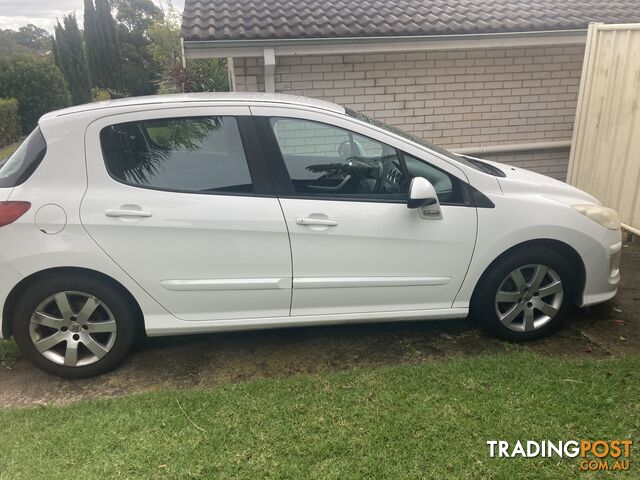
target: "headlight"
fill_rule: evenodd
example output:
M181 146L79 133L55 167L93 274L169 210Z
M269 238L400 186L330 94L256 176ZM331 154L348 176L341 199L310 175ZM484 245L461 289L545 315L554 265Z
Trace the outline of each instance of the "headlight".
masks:
M616 230L621 228L621 222L618 213L613 209L598 205L592 204L581 204L572 206L575 210L601 225L609 229Z

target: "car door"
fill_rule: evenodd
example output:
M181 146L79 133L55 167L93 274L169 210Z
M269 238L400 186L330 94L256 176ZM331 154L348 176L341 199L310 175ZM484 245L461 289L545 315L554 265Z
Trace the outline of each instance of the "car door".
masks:
M81 218L86 230L106 254L173 315L187 321L289 316L290 311L292 271L288 234L279 203L271 191L271 184L252 152L256 147L255 132L248 107L192 107L167 109L106 116L92 123L86 131L86 149L88 173L88 189L81 205Z
M303 110L252 107L271 161L271 169L278 179L279 197L289 230L293 257L293 286L292 315L336 314L444 309L450 308L466 274L475 244L477 221L476 209L465 202L463 172L433 155L430 162L424 160L425 152L341 115ZM412 176L426 176L435 186L441 201L442 218L421 218L417 210L407 208L408 189Z

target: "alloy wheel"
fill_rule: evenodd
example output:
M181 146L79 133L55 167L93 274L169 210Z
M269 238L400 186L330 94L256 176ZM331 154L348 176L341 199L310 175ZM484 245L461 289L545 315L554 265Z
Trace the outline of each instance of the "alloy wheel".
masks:
M93 364L108 354L115 344L117 329L116 320L107 305L93 295L76 291L63 291L50 296L40 303L31 316L29 327L30 337L36 350L47 359L57 364L72 367L78 367Z
M495 296L495 309L501 323L511 330L521 332L528 332L540 329L551 321L557 314L561 307L564 293L561 279L556 271L547 266L538 264L531 264L514 269L501 283Z

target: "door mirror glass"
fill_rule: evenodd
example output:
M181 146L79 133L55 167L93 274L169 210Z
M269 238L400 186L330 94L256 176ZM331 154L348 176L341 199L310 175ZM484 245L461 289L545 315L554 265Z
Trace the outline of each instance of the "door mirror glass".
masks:
M439 203L435 188L428 180L423 177L414 177L411 182L408 202L407 206L412 209L417 208L434 205L438 205Z

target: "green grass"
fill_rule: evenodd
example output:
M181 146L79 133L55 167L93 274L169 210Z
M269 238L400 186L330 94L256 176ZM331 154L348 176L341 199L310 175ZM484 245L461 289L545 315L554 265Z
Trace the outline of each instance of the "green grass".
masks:
M0 339L0 368L11 369L19 356L19 354L16 344L11 340L6 340ZM1 474L1 467L0 472Z
M359 478L508 479L579 478L578 459L489 459L486 443L488 439L524 440L615 439L632 438L636 441L627 478L639 478L637 436L640 425L640 357L582 361L539 357L531 354L516 353L488 357L466 358L379 369L359 369L337 373L262 380L212 389L154 393L112 400L92 401L61 407L0 411L0 479L69 478L233 478L342 479Z

